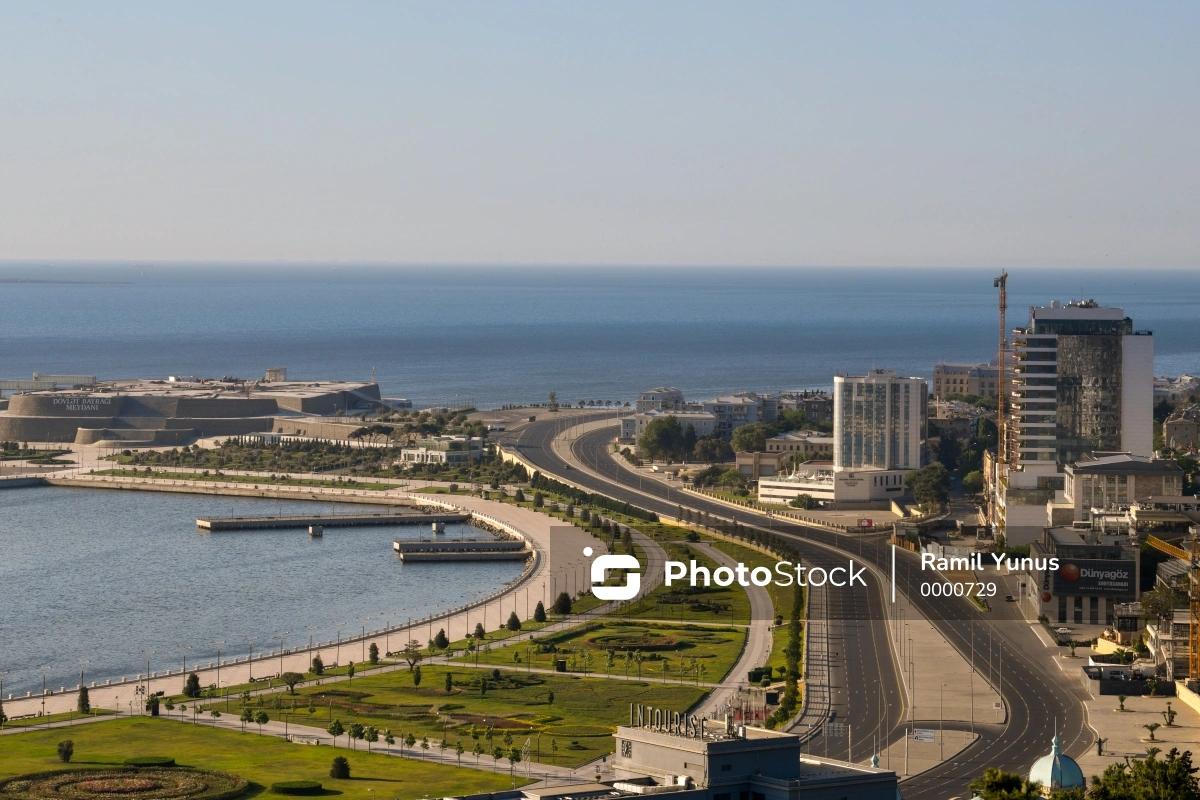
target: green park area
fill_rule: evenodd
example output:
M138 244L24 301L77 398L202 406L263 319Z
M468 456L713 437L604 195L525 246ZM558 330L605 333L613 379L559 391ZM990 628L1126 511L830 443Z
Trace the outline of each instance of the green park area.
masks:
M0 737L0 779L64 768L99 768L120 765L127 759L154 756L173 758L178 765L231 773L251 781L247 796L263 793L272 783L310 779L321 783L327 795L337 794L348 800L374 800L378 798L413 798L450 796L507 789L512 785L508 775L330 747L296 744L249 730L245 733L146 717L136 717ZM332 779L329 774L334 756L346 756L350 766L350 779ZM68 765L59 761L57 745L66 739L73 742L73 757Z
M446 666L420 665L420 683L414 685L414 674L406 670L366 676L349 681L297 689L296 695L282 697L290 723L325 728L336 720L347 730L355 723L390 732L399 743L412 735L419 750L423 738L428 746L436 748L444 738L449 749L461 742L464 754L472 754L476 747L488 754L496 747L521 747L529 737L535 760L566 766L578 766L613 751L614 727L628 720L628 703L640 702L683 712L696 703L708 690L695 686L528 672L516 669L478 668L466 664ZM271 697L252 697L249 709L265 708L272 718L282 718ZM240 717L241 706L238 698L228 713Z
M508 669L555 669L557 661L564 661L567 672L597 676L621 675L674 681L708 683L720 681L738 660L746 640L746 628L688 624L674 625L613 618L604 618L511 645L484 649L462 659L467 662L502 666Z

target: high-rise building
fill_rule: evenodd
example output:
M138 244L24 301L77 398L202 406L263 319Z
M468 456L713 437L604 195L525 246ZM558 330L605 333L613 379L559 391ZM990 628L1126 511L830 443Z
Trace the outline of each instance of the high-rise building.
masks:
M838 471L868 468L890 470L907 470L920 468L923 464L923 451L926 429L928 382L920 377L898 377L895 372L876 369L864 376L834 376L834 470Z
M995 521L1010 543L1019 544L1039 540L1048 523L1046 505L1063 486L1063 467L1096 452L1124 452L1139 456L1153 455L1153 337L1150 331L1136 331L1122 308L1104 307L1090 300L1031 308L1028 326L1013 331L1014 369L1004 457L997 466Z

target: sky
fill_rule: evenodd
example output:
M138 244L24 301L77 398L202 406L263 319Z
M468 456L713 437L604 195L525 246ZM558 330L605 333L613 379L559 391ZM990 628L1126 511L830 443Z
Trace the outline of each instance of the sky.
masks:
M36 3L8 0L0 15L0 260L85 260L540 264L1192 268L1200 265L1200 3L934 3L477 2L431 3L188 2Z

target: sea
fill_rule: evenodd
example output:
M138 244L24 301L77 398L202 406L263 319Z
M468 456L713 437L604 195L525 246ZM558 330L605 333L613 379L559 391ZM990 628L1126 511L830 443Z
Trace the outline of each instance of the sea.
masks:
M883 368L928 377L937 362L987 362L998 350L997 269L812 269L456 266L27 263L0 263L0 379L30 378L33 372L87 374L106 379L174 375L261 377L267 367L286 367L290 379L378 381L385 396L410 399L416 407L452 405L490 408L548 400L632 402L641 389L672 384L696 400L735 390L773 391L831 387L834 375ZM512 578L513 565L425 565L418 571L394 562L389 529L332 530L315 543L298 531L199 534L193 520L207 513L265 513L279 506L256 501L45 488L0 491L0 664L5 694L40 690L43 666L50 686L74 686L81 668L90 682L144 671L143 651L151 651L155 671L213 659L220 639L236 654L252 636L258 648L286 629L287 645L334 638L338 625L378 627L381 616L415 617L462 601L465 589L489 591ZM1011 268L1008 280L1008 326L1023 325L1030 306L1084 299L1124 308L1137 329L1155 332L1155 374L1200 373L1200 271L1157 271L1130 267L1099 271Z
M385 396L411 399L418 406L471 404L481 408L546 401L553 390L561 403L594 400L632 401L641 389L672 384L696 400L735 390L773 391L831 386L835 375L886 367L905 375L930 376L935 362L988 362L998 350L997 269L839 268L809 269L454 266L56 264L9 263L0 265L0 378L29 378L33 372L91 374L104 378L162 378L172 374L260 378L267 367L287 367L289 379L369 380L374 374ZM1012 268L1008 280L1008 326L1024 324L1030 306L1084 298L1124 308L1137 328L1155 331L1155 374L1173 375L1200 369L1200 270L1157 271L1130 267L1103 271Z

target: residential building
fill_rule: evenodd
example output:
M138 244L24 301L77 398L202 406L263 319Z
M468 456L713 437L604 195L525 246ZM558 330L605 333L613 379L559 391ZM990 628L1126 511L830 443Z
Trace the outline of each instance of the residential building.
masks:
M1028 325L1013 332L1015 363L1006 424L1008 441L1001 443L1006 457L998 460L992 519L1011 545L1029 543L1039 539L1045 524L1046 506L1063 487L1063 468L1096 451L1151 457L1153 444L1153 334L1136 330L1121 308L1102 307L1091 300L1031 308Z
M1183 470L1174 460L1152 458L1125 453L1107 454L1099 453L1092 457L1067 465L1064 470L1064 500L1071 510L1071 522L1090 522L1093 511L1127 509L1133 504L1164 496L1178 497L1182 494Z
M917 377L898 377L895 372L877 369L863 376L835 375L834 410L834 467L836 471L869 469L894 470L909 470L923 466L923 451L926 434L927 380Z
M697 438L702 438L710 435L717 430L718 421L714 415L703 411L681 411L659 410L635 414L621 419L621 438L634 440L643 433L646 426L655 419L672 416L677 419L681 427L681 431L686 432L689 425L694 429Z
M675 387L658 387L640 392L635 405L635 412L642 413L653 411L682 411L684 404L684 396L682 391Z
M934 366L932 391L935 401L942 401L949 395L972 395L982 397L995 397L998 391L999 367L997 363L979 364L940 362Z
M477 437L457 436L433 436L416 440L414 446L402 448L400 452L400 462L410 465L431 464L445 464L452 465L465 464L482 457L483 447L483 440Z
M1156 402L1164 399L1173 402L1184 400L1190 401L1200 394L1200 378L1186 374L1174 378L1160 377L1154 377L1154 398Z
M804 459L814 458L831 460L833 456L834 438L827 434L816 431L805 430L786 432L766 440L766 451L770 453L777 452L785 453L791 456L800 456Z
M1020 600L1030 617L1044 616L1053 622L1113 626L1117 604L1133 602L1139 598L1138 579L1140 564L1140 547L1135 537L1064 527L1044 528L1041 540L1030 543L1030 558L1021 560ZM1058 569L1051 570L1052 559L1057 559Z
M832 423L833 417L833 398L831 394L822 390L794 390L781 393L778 397L779 412L799 410L803 412L807 420L814 423L827 422Z
M1190 452L1195 451L1200 444L1200 405L1194 404L1185 409L1175 411L1163 422L1163 440L1166 448Z
M763 417L764 398L750 393L742 395L728 395L715 398L711 400L687 404L688 411L705 412L712 415L716 420L716 432L728 441L735 429L744 425L766 421Z

